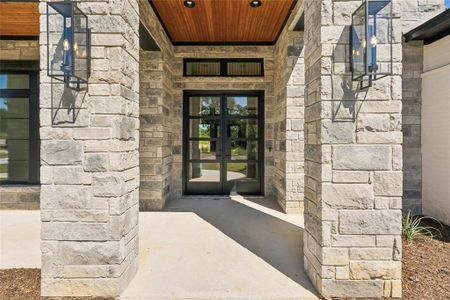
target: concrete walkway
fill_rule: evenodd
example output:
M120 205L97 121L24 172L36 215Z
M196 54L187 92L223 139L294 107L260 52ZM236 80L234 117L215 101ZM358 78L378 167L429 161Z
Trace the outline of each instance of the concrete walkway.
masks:
M245 299L318 299L303 269L302 237L303 215L286 215L281 212L276 204L267 199L234 197L190 197L170 202L164 212L144 212L139 215L140 229L139 236L140 242L139 265L138 273L123 294L122 299ZM0 211L0 268L40 268L40 211Z
M277 205L266 199L235 197L190 197L170 202L164 212L140 213L140 240L139 269L137 275L122 295L121 299L304 299L318 299L304 271L303 265L302 238L303 217L299 215L286 215L280 212Z
M40 211L0 210L0 269L19 268L41 268L40 238Z

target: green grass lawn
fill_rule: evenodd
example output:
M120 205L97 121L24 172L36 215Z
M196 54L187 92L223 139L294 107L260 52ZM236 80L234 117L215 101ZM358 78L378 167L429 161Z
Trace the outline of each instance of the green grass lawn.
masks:
M247 166L247 164L245 163L230 163L232 164L228 164L227 167L228 171L237 172L241 172L246 170ZM220 167L220 164L218 163L202 163L202 169L207 170L216 170L218 171Z

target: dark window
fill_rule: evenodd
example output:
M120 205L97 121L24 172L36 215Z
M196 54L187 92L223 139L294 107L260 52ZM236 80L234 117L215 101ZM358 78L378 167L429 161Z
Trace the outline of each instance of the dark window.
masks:
M221 66L220 62L216 61L187 61L185 64L185 75L188 76L221 76Z
M264 59L196 59L186 58L184 61L184 76L225 76L258 77L264 76Z
M37 72L0 72L0 184L13 183L39 183L39 143L38 132L39 128L38 113L38 87Z

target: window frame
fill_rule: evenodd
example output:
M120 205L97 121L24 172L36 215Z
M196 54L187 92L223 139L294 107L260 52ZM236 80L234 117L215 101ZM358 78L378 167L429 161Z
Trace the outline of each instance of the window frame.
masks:
M17 184L24 185L34 185L40 183L39 173L40 167L40 149L39 126L39 90L38 71L13 70L1 70L0 75L19 74L29 74L29 89L0 89L0 97L6 97L17 98L21 97L29 99L29 152L28 181L11 181L13 180L0 181L0 185L13 185Z
M265 67L264 62L264 58L183 58L183 76L186 77L264 77L264 71ZM261 74L257 75L228 75L227 64L228 62L246 63L250 63L259 62L261 65ZM210 62L216 62L220 63L220 75L191 75L187 74L187 63L195 63L195 62L199 63Z

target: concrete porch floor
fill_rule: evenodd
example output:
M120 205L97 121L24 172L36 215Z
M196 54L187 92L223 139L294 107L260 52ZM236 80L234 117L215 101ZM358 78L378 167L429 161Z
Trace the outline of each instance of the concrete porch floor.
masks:
M302 299L319 299L304 270L302 249L303 215L286 215L282 213L275 202L262 198L245 198L240 196L224 197L186 197L175 201L171 201L163 212L140 212L139 227L140 248L139 257L139 271L120 299Z
M40 231L41 226L40 219L40 211L8 210L0 210L0 269L21 268L41 268Z
M304 271L302 249L303 215L286 215L280 211L277 204L265 198L245 198L240 196L224 197L211 197L188 197L170 202L164 212L141 212L139 218L139 237L140 241L139 270L127 289L122 293L121 299L275 299L319 299ZM0 268L40 268L40 211L0 211Z

